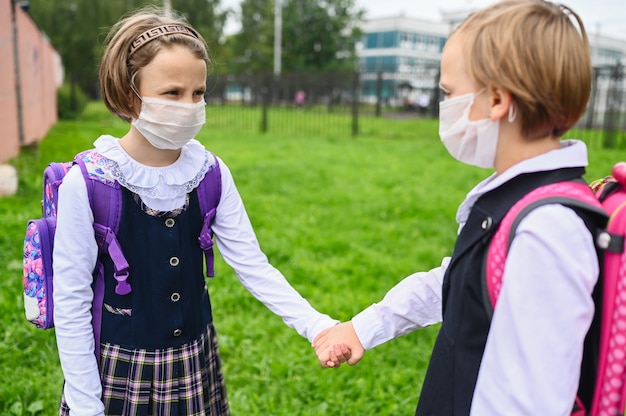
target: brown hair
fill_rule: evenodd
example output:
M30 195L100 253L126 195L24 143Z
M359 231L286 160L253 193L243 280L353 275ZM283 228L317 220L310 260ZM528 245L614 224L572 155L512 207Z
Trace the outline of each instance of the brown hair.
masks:
M496 85L512 93L523 127L523 134L529 138L543 137L549 134L560 137L575 124L584 112L591 91L592 71L589 42L582 22L579 16L567 6L554 4L544 0L504 0L470 15L455 31L451 36L460 36L465 45L464 50L467 67L473 79L480 85ZM575 19L578 29L574 24L571 17Z
M167 13L160 9L153 7L146 7L118 21L111 29L105 41L103 55L99 69L99 79L103 100L109 111L127 122L139 115L131 103L131 91L136 90L141 77L141 70L151 62L158 52L175 44L188 48L197 58L209 63L208 49L205 40L186 22L184 18L173 13ZM138 42L147 32L165 25L173 25L178 29L167 33L161 33L148 41Z

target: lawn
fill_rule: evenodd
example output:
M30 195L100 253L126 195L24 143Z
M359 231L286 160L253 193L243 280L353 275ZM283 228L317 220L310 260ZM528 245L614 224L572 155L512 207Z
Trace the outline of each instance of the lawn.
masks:
M315 308L344 321L384 296L387 290L409 273L438 266L442 256L450 255L456 234L455 211L467 191L489 172L452 161L438 139L435 120L393 120L360 118L359 137L351 137L349 128L342 133L325 134L319 124L311 125L294 110L288 116L298 132L257 134L256 129L239 128L242 115L210 108L207 123L198 138L230 166L261 245L270 260ZM357 366L322 370L309 344L250 295L238 281L232 270L216 255L216 278L208 281L233 415L406 415L413 414L437 328L427 328L389 342L369 352ZM0 199L0 277L0 415L56 415L63 381L53 331L37 330L24 320L22 298L22 243L27 220L40 216L42 170L50 161L69 160L104 133L122 136L128 125L104 114L101 106L94 103L81 121L62 121L55 125L38 147L27 148L11 163L18 168L20 180L18 195ZM604 175L612 163L623 157L623 151L606 151L592 144L589 179Z

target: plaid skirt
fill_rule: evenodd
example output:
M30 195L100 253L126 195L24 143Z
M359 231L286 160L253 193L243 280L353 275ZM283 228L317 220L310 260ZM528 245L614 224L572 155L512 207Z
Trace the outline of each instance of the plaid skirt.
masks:
M101 359L102 399L105 404L105 415L136 416L148 415L163 416L226 416L230 414L214 325L210 322L205 333L197 340L179 347L156 350L134 349L125 348L118 345L102 344L101 351ZM63 395L61 401L60 416L69 416L70 410Z

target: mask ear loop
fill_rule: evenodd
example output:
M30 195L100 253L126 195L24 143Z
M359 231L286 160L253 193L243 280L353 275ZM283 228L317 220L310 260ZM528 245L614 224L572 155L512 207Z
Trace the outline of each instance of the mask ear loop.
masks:
M143 108L143 100L141 96L135 87L134 82L131 81L130 83L130 87L133 92L139 100L141 104L140 106L140 110L137 113L137 118L141 112L141 111ZM133 106L132 101L131 103L131 109ZM135 119L134 116L133 119Z
M508 113L508 122L511 123L514 121L515 121L517 113L517 109L514 102L511 102Z
M143 100L141 96L133 84L131 83L130 87L131 89L135 94L139 100L143 102Z

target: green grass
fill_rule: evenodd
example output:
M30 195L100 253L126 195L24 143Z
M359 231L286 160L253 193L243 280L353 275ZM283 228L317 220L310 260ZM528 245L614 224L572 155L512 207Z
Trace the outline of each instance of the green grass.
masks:
M396 120L361 118L358 138L351 137L349 116L330 116L327 124L340 127L325 132L319 122L295 111L270 114L272 122L286 116L298 130L258 133L257 109L243 109L238 113L228 109L210 108L207 125L198 138L226 162L232 171L263 250L297 290L319 310L344 321L384 296L385 292L407 274L437 266L442 256L450 254L456 234L455 213L466 192L488 172L459 164L449 157L437 137L437 123L431 120ZM414 411L437 328L418 331L370 350L358 366L322 370L309 344L250 295L238 281L232 270L216 255L216 278L208 281L233 415L409 415ZM58 360L53 332L34 329L23 317L21 273L22 242L27 220L40 216L42 170L51 161L70 160L75 153L89 147L102 132L122 136L128 125L104 114L102 105L92 104L81 122L62 121L55 125L38 147L25 149L10 163L18 168L20 181L17 195L0 199L0 276L0 415L56 415L63 379ZM603 150L592 144L590 178L605 174L609 165L623 157L623 152Z

